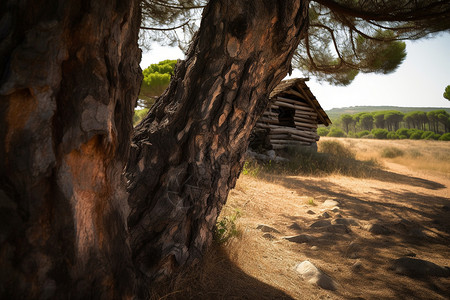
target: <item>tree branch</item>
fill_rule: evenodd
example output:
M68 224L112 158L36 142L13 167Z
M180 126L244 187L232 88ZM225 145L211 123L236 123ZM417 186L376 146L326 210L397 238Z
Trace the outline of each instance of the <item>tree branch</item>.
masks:
M331 0L313 0L316 2L326 7L335 12L367 20L378 21L420 21L450 14L450 5L448 1L440 1L434 2L427 6L423 7L416 7L418 13L414 14L411 14L411 9L405 9L404 12L392 10L392 8L386 7L386 10L379 13L376 13L369 11L343 5L337 1Z
M182 27L188 24L191 20L189 19L184 23L180 25L174 27L168 28L159 28L149 27L141 26L140 29L148 30L163 31L169 31L177 29Z

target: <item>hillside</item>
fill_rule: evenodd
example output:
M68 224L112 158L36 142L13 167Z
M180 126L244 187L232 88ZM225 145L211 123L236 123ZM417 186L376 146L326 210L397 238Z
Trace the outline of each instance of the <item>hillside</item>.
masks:
M385 111L392 110L399 111L403 113L407 113L413 111L422 111L426 112L431 111L438 110L442 109L450 113L450 108L442 107L409 107L387 106L351 106L353 107L338 108L334 108L330 110L325 110L328 115L330 119L334 120L338 118L343 114L353 114L362 112L366 112Z

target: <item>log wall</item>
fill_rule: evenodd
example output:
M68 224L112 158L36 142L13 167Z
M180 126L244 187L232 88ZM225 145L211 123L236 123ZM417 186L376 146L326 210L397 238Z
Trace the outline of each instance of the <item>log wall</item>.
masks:
M281 149L290 146L304 145L309 146L317 142L319 139L317 132L318 123L317 118L318 116L316 111L309 104L302 102L297 99L292 99L290 95L283 96L276 96L271 102L269 106L255 126L259 128L269 129L269 139L273 149ZM296 124L294 127L282 125L278 117L280 108L294 109L295 113L292 118L292 124Z

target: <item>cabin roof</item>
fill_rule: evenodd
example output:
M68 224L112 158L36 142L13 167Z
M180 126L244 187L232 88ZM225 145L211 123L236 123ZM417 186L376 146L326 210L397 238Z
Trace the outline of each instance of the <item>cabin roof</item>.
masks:
M304 100L308 104L317 112L318 116L318 123L327 126L331 124L331 121L325 111L323 110L318 101L309 88L305 82L309 80L309 78L296 78L283 81L275 87L269 96L271 100L283 94L289 94L291 99L296 99L300 98Z

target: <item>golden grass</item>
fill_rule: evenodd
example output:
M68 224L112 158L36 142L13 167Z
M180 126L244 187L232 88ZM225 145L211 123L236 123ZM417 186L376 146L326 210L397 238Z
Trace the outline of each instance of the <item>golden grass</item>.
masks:
M422 172L429 172L433 174L442 175L450 179L450 142L445 141L423 140L386 140L366 139L332 138L322 137L320 141L327 141L331 140L339 142L353 150L356 154L356 158L360 160L366 160L375 159L378 161L386 163L396 163L407 167L412 170ZM382 158L381 154L384 148L393 147L401 150L405 155L392 158Z

